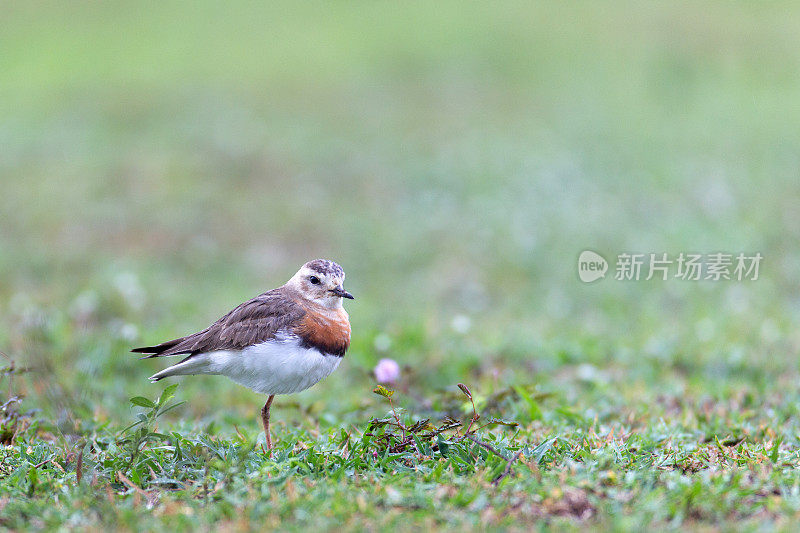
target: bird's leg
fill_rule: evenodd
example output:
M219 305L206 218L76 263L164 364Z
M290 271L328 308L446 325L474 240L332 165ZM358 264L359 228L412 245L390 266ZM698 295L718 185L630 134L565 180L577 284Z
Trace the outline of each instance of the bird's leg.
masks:
M261 411L262 417L262 421L265 433L267 450L271 450L273 446L272 447L272 442L269 429L270 423L270 407L275 395L270 395L264 406Z

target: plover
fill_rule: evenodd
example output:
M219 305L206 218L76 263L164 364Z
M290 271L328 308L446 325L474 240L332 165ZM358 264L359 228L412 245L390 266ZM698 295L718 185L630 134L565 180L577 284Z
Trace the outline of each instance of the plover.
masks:
M261 411L267 449L273 448L270 433L270 407L275 395L300 392L323 380L338 367L350 344L351 329L348 315L342 306L343 298L354 299L343 287L345 273L337 263L322 258L305 263L285 285L269 291L241 304L207 328L199 332L153 346L133 349L133 352L151 354L143 358L186 355L185 359L149 377L152 382L175 375L221 374L257 392L269 395Z

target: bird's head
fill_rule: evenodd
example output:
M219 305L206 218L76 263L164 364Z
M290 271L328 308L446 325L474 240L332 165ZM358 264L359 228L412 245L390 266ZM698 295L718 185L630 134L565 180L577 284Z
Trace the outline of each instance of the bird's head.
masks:
M328 308L335 308L342 307L342 298L355 299L352 295L343 288L345 274L342 268L335 262L323 259L318 259L305 263L298 271L286 284L299 293L303 298Z

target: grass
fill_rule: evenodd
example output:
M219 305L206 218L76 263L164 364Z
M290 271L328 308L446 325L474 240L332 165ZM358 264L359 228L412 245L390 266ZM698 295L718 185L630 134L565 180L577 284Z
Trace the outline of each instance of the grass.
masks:
M752 530L792 529L800 511L798 400L800 183L798 162L800 11L791 3L560 4L507 2L491 7L451 3L249 4L213 5L38 2L8 6L0 23L0 177L0 407L0 527L10 529L399 529L655 529ZM164 361L139 361L129 348L197 331L243 300L284 282L306 259L334 258L346 269L354 341L342 365L329 379L298 396L279 397L272 408L276 453L262 454L259 413L263 398L219 377L200 376L151 385L146 380ZM574 265L585 248L612 260L618 253L759 252L765 257L758 281L684 282L677 280L579 282ZM371 369L385 356L402 364L401 380L379 395Z
M224 527L233 529L333 527L414 529L418 527L507 527L522 529L549 524L572 528L585 521L601 527L639 529L653 523L676 527L729 522L748 529L767 523L788 527L798 506L797 485L798 450L783 441L796 439L797 394L765 407L746 395L724 402L671 397L639 409L599 404L595 413L569 407L559 392L512 387L481 398L467 389L439 396L422 414L392 406L382 418L321 428L312 423L279 432L277 449L269 456L258 445L258 428L237 427L232 436L181 428L160 429L160 416L181 404L168 404L177 391L172 384L155 400L133 397L137 421L125 428L95 423L78 434L55 436L45 423L27 419L2 454L5 494L3 526L13 529L98 526L145 529ZM475 398L478 417L470 409Z

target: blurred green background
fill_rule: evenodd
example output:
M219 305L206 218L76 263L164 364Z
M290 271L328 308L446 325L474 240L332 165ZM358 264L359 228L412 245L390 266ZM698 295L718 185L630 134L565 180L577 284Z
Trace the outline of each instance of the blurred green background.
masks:
M591 381L602 396L648 405L656 396L792 389L798 378L800 237L800 13L787 2L549 3L374 2L320 3L33 2L3 3L0 31L0 350L33 371L15 385L67 431L84 417L129 419L128 396L158 393L145 379L166 362L140 361L126 350L199 330L241 301L285 282L303 262L319 256L334 259L346 269L354 340L344 366L328 380L297 398L335 421L361 403L375 382L368 373L381 356L408 366L406 381L424 392L463 382L528 383L569 391ZM587 285L577 280L576 259L583 249L596 250L612 261L619 252L760 252L764 257L758 282L602 281ZM177 395L192 401L175 418L253 424L260 398L220 377L186 378ZM596 402L574 394L578 409Z

